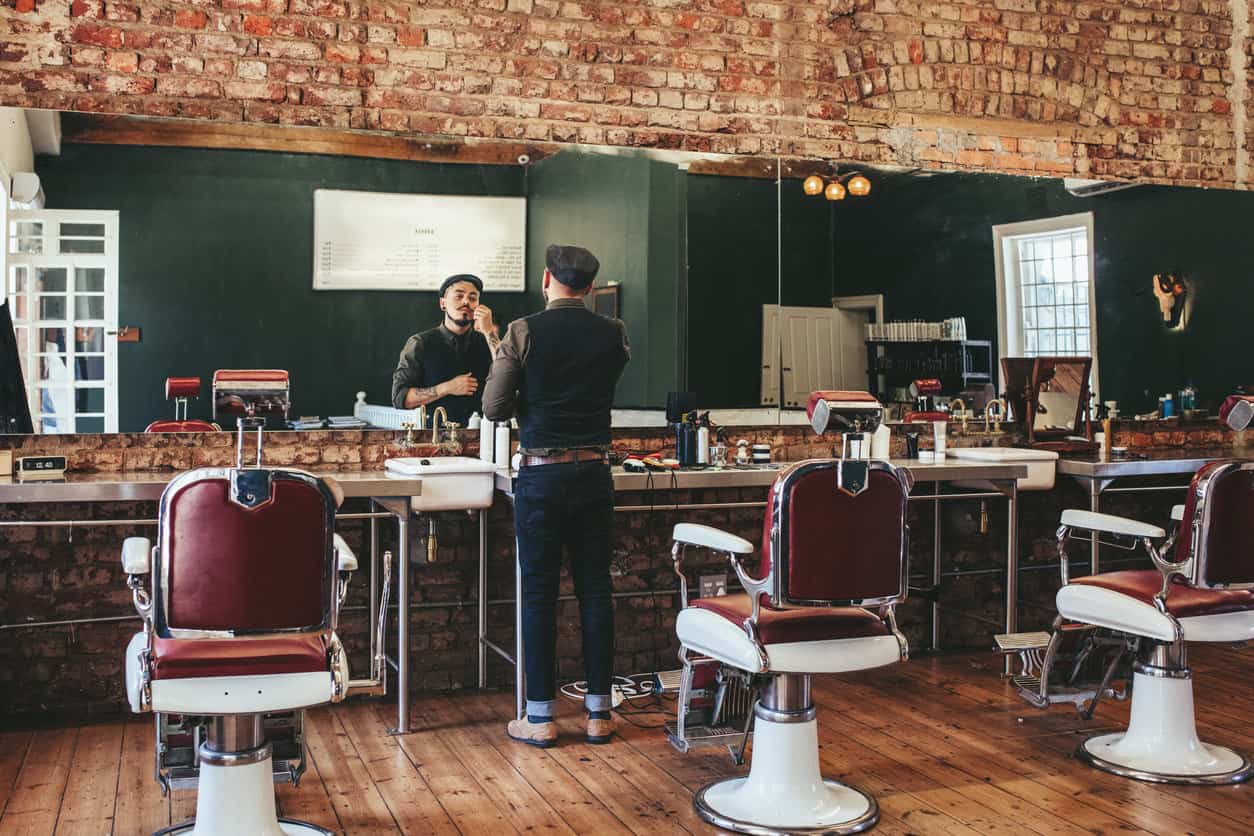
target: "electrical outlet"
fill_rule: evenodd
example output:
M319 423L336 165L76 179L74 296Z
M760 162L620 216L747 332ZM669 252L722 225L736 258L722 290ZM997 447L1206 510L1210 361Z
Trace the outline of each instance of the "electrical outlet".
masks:
M726 573L720 574L705 574L700 576L699 581L699 588L700 592L699 597L706 598L727 594L727 584L728 578Z

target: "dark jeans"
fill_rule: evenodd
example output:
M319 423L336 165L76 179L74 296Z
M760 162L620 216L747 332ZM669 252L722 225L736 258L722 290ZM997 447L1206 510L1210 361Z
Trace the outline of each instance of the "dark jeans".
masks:
M613 520L613 485L609 467L600 462L574 462L521 468L515 482L515 524L523 590L523 626L527 700L534 714L538 703L552 703L556 693L556 668L557 602L563 549L569 555L576 596L580 605L583 655L589 695L610 695L614 646L612 588L609 574ZM602 710L601 700L588 700L589 709Z

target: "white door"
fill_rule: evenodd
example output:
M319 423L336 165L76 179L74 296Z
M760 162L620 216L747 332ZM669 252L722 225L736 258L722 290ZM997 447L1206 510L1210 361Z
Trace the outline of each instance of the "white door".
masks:
M811 392L818 390L863 390L866 386L865 326L869 318L867 311L785 306L781 308L783 401L784 407L804 407Z
M778 305L763 305L763 327L761 389L761 406L778 406L780 402L780 386L779 363L780 351L779 336L780 310Z
M118 432L117 332L118 322L118 212L97 210L15 210L8 213L5 291L9 299L33 424L37 433Z

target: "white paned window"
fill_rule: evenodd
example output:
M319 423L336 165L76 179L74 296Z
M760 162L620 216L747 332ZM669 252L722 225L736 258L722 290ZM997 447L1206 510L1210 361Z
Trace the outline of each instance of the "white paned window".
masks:
M7 219L6 287L33 424L37 433L117 432L118 402L116 342L118 311L117 211L76 210L10 210Z
M1098 378L1094 286L1093 221L1091 212L1036 221L993 226L996 264L1000 354L1004 357L1065 356L1087 356L1093 358L1092 380L1096 389Z

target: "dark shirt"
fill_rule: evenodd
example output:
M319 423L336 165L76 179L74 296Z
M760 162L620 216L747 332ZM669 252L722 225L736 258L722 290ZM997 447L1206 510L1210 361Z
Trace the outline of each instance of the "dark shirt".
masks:
M468 396L447 396L426 404L429 411L441 406L445 408L450 420L465 426L472 412L482 412L482 391L491 363L491 351L483 334L472 330L460 335L452 332L443 325L411 336L403 348L393 375L392 400L394 408L403 409L406 393L411 388L430 388L460 375L470 373L476 378L480 387L475 394Z
M614 388L630 356L626 326L620 321L589 312L579 299L555 299L547 305L545 311L512 322L498 348L483 394L484 415L493 421L506 420L517 413L521 432L521 452L533 455L546 455L570 449L603 449L609 446L609 422Z

